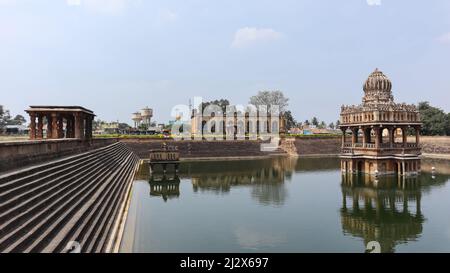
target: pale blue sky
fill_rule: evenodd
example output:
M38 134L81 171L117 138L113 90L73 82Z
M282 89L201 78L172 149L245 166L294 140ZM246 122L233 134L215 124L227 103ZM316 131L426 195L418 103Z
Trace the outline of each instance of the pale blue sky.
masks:
M23 114L28 105L50 104L59 105L79 105L92 109L103 120L119 120L131 123L130 113L147 105L154 108L157 121L168 121L173 105L186 104L193 96L202 96L206 99L227 98L237 104L247 103L249 97L264 89L280 89L290 98L290 108L298 120L305 120L314 115L329 122L337 120L341 104L359 104L363 93L361 84L377 66L393 80L395 98L399 102L416 103L424 99L450 112L449 92L450 88L450 1L381 0L381 5L369 5L366 0L288 0L280 1L258 0L44 0L0 0L0 102L16 114Z

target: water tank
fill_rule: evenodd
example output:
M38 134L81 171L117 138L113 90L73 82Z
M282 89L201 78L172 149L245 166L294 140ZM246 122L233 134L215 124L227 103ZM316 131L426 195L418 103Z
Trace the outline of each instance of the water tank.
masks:
M132 116L132 120L136 122L138 122L142 120L142 116L140 112L135 112L137 113L133 113Z
M152 118L153 116L153 110L150 108L146 107L141 110L141 115L143 119Z

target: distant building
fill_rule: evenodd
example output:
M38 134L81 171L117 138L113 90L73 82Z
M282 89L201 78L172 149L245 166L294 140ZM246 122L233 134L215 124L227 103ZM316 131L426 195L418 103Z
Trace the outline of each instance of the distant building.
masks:
M4 133L8 135L25 135L29 134L29 127L24 125L6 125L4 129Z
M225 112L223 115L221 124L215 124L214 120L214 116L205 116L198 114L196 110L194 110L191 118L191 133L195 136L199 131L202 135L204 131L209 131L213 132L218 131L223 131L224 135L229 134L235 134L247 135L253 133L259 134L260 126L260 122L264 122L258 117L250 117L248 113L241 117L236 116L228 121ZM281 134L285 134L287 132L286 127L286 118L281 114L274 119L270 117L265 119L266 124L263 127L265 131L270 133L277 131ZM211 125L211 129L207 127ZM237 131L242 130L242 133Z

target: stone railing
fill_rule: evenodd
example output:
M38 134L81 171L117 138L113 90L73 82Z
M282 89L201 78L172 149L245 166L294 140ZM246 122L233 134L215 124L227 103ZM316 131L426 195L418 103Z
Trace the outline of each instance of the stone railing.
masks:
M394 143L393 142L392 147L390 143L380 143L378 147L379 148L388 149L395 148L393 149L408 148L418 148L419 146L415 143L405 143L407 144L399 143ZM360 143L356 143L352 145L351 143L345 143L343 147L346 148L360 148L375 149L377 148L375 143L364 143L366 144Z

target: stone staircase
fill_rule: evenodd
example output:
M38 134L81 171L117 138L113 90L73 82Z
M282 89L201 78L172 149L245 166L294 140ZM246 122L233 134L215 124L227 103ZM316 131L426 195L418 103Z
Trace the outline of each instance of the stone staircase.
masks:
M78 242L82 252L112 252L119 236L118 232L126 202L134 175L139 165L139 158L124 143L115 143L108 146L73 156L9 173L0 176L0 252L68 252L67 245L71 242Z

